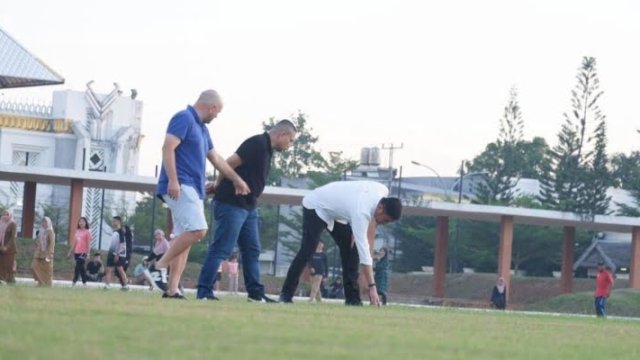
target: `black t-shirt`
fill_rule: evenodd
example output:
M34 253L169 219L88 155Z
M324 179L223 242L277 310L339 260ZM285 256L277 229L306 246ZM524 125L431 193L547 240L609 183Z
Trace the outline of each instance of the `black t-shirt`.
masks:
M250 194L243 196L237 196L232 182L225 178L216 190L215 199L221 202L251 210L256 208L257 199L263 192L270 169L273 152L269 135L265 133L253 136L244 141L237 150L236 153L242 160L242 164L235 169L238 174L247 184L251 190Z
M93 262L95 261L90 261L87 265L87 272L94 275L99 273L102 266L102 263L98 262L98 263Z
M312 275L321 275L326 276L327 274L327 258L325 253L323 252L314 252L311 258L310 262L310 266L314 269L314 274Z

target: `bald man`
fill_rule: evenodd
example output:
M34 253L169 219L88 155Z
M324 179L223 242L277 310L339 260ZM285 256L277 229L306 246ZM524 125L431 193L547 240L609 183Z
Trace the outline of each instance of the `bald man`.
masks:
M178 290L179 281L185 267L191 246L202 239L206 235L208 227L204 212L203 201L205 197L206 163L207 158L232 184L236 194L243 195L250 193L250 189L243 179L239 176L215 150L207 126L222 111L223 102L216 90L204 90L194 105L175 114L169 123L162 150L163 162L156 193L158 197L168 205L171 210L176 238L169 249L156 265L167 285L163 298L178 299L186 298ZM172 269L166 282L168 266Z

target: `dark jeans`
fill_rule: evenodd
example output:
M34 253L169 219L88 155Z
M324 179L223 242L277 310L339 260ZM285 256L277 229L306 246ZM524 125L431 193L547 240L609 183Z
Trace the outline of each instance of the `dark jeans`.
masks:
M293 260L288 271L286 279L281 292L281 297L286 300L290 300L293 297L298 285L300 276L316 249L322 233L328 225L316 214L315 210L303 208L303 231L300 249ZM345 297L345 304L350 305L361 305L362 303L360 296L358 280L359 272L359 258L356 246L351 246L352 232L351 226L335 222L334 227L330 234L340 250L342 265L343 281Z
M86 272L85 265L87 254L74 254L75 262L75 268L74 272L73 283L76 283L79 278L81 279L83 284L86 284L87 280L87 276Z
M260 282L260 273L259 256L261 251L258 228L258 214L257 209L249 210L217 201L214 201L215 232L213 241L210 245L198 279L197 298L209 298L213 296L213 289L215 285L217 271L221 263L230 256L237 241L241 253L244 284L249 297L258 298L263 296L265 292L264 286Z
M595 307L596 313L598 317L602 317L606 316L606 302L607 298L605 296L601 296L599 297L595 297Z

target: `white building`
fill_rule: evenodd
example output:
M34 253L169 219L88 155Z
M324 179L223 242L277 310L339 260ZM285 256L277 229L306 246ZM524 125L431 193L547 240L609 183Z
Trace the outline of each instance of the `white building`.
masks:
M107 94L97 94L89 82L85 91L62 90L53 92L51 105L37 105L18 102L0 101L0 164L36 167L47 167L137 175L139 150L141 135L142 102L135 99L135 91L129 96L123 96L117 84ZM99 225L101 216L103 189L85 189L84 196L83 214L91 222L94 241L99 239ZM36 201L37 211L41 213L44 204L68 209L69 187L44 185L38 187ZM16 217L21 215L22 183L0 183L0 204L6 207L13 207ZM105 191L104 202L112 209L133 213L136 205L136 194L120 191ZM103 230L107 236L111 232L109 224L104 223ZM22 219L16 218L19 227ZM108 242L103 240L103 247Z

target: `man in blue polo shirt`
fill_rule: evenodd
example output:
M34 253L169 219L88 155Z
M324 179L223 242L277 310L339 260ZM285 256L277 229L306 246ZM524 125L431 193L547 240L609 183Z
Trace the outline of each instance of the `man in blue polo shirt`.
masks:
M236 194L245 195L250 193L249 187L242 179L215 150L206 125L210 123L222 109L223 103L217 92L211 89L202 92L195 104L176 114L170 121L162 150L163 156L163 164L157 187L157 196L165 202L171 210L176 238L167 252L156 264L156 268L160 270L163 280L166 278L167 268L172 267L163 298L185 299L183 295L177 290L182 272L184 271L191 246L205 236L208 228L204 213L203 202L205 195L205 180L206 158L225 176L231 180Z
M197 297L200 299L217 300L213 292L216 280L216 272L221 262L229 258L237 241L242 256L243 276L249 302L276 302L265 295L265 288L260 282L260 268L259 264L260 246L258 227L257 199L263 191L270 170L273 150L284 151L291 146L296 136L296 127L288 120L281 120L267 132L253 136L244 141L233 155L227 159L227 163L248 183L253 191L247 195L238 194L234 191L233 184L224 175L219 177L215 184L208 184L208 192L215 193L214 210L216 225L214 241L210 246L199 277Z

